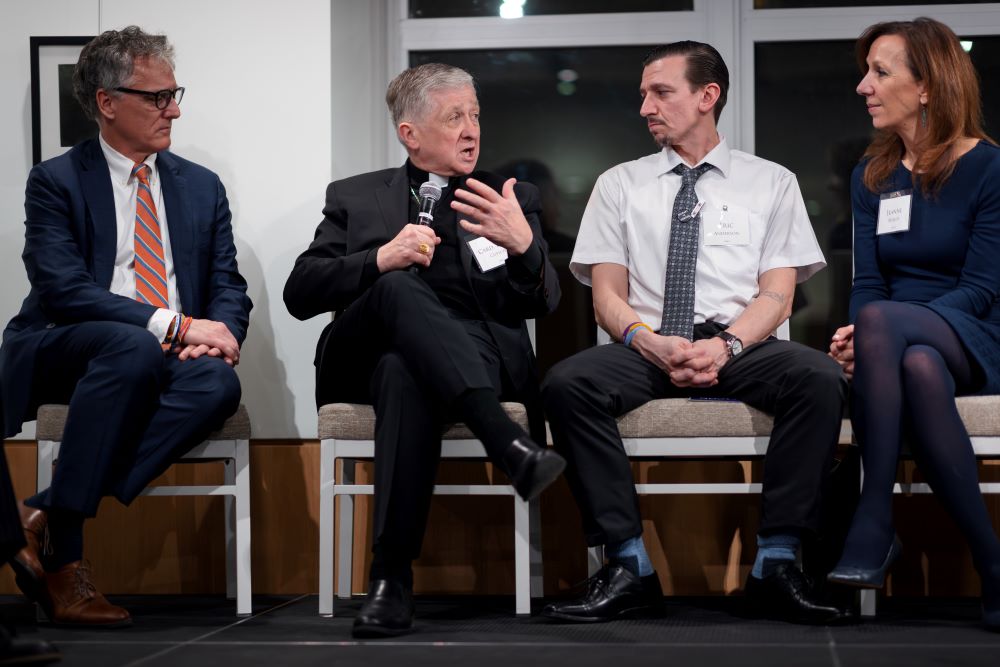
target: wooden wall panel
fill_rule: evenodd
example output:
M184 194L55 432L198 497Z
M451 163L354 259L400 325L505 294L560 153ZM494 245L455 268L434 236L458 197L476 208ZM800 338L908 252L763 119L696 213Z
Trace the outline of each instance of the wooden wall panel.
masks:
M139 498L129 509L108 498L101 506L100 515L86 526L86 557L92 561L98 586L107 593L220 593L225 590L222 498ZM752 562L760 504L757 496L662 496L641 498L646 545L668 595L728 594L740 588ZM258 440L251 447L254 592L281 594L316 593L317 587L319 448L317 441ZM434 498L422 557L414 566L418 593L512 594L514 581L511 501L504 497L452 497ZM897 594L978 595L978 582L964 542L934 497L915 497L896 499L899 533L905 544L904 557L894 570L890 588ZM541 498L545 593L555 594L586 578L586 560L579 515L565 482L561 480ZM644 462L633 465L636 478L644 482L693 481L736 482L759 477L759 464L724 462ZM357 498L353 577L354 592L364 592L371 545L370 501ZM14 440L6 445L16 492L21 498L34 491L35 443ZM491 466L473 463L443 463L439 479L444 483L493 480ZM163 478L196 484L220 481L221 465L175 465ZM0 571L0 593L17 592L8 567ZM1000 527L1000 497L987 498L996 527ZM1000 465L983 465L983 477L1000 481ZM370 463L358 466L357 481L364 484L371 479Z

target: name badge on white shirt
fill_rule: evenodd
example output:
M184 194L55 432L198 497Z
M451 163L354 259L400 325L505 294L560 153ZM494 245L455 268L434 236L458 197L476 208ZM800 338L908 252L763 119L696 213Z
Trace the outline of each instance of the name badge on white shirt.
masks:
M910 220L912 201L912 189L907 189L894 192L882 194L880 198L877 226L877 235L889 234L908 231L910 224Z
M504 248L492 242L484 237L478 237L468 241L469 247L481 271L485 273L495 269L503 265L508 257L508 251Z
M730 204L706 205L702 215L703 243L707 246L745 246L750 245L750 211L742 207Z

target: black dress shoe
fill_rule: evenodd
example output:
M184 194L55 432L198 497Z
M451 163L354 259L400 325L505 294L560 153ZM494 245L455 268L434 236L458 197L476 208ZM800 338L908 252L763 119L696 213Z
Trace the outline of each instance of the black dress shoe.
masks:
M387 579L371 580L368 594L353 624L352 635L356 638L376 638L396 636L411 631L414 612L414 607L411 589L396 581Z
M902 546L898 536L894 536L893 541L881 565L875 568L865 568L837 565L827 576L828 582L859 588L870 588L879 589L883 587L888 570L901 554Z
M515 439L503 454L503 464L518 494L525 500L533 500L546 488L558 478L565 468L566 462L562 456L546 447L541 447L527 437Z
M61 655L49 642L38 639L26 639L17 637L13 631L8 631L6 627L0 625L0 666L13 665L39 665L52 663L61 660Z
M763 579L758 579L752 575L748 576L745 588L745 594L754 607L755 615L782 620L795 623L817 625L834 625L857 621L853 610L842 608L820 599L808 577L793 562L783 562L774 566L772 573Z
M601 622L637 612L658 612L662 611L663 593L656 573L641 578L619 564L608 564L587 581L587 590L583 598L550 604L543 611L543 616L554 619L583 622Z

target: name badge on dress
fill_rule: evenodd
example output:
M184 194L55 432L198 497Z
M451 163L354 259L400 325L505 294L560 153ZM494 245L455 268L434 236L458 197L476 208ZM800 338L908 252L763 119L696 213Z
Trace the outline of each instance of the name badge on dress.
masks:
M910 224L910 220L912 201L912 189L906 189L880 195L879 209L877 223L877 235L889 234L908 231Z
M508 251L504 248L492 242L484 237L477 237L466 242L481 271L485 273L500 267L505 263L508 257Z
M703 240L705 246L745 246L750 245L750 214L748 210L739 206L728 204L706 206L702 216Z

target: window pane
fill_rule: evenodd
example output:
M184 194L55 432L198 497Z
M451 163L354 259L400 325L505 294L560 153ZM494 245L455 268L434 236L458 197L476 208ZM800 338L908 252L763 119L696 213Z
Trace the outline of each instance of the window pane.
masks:
M760 43L755 46L755 152L792 170L797 176L816 233L829 266L798 288L792 321L792 339L826 350L831 332L847 322L848 299L852 280L850 174L866 147L872 131L871 121L855 89L861 77L854 59L854 40ZM973 37L970 54L983 82L983 101L987 132L994 136L1000 131L1000 89L990 84L1000 76L1000 37Z
M580 285L567 269L579 222L597 177L615 164L657 151L639 112L641 63L650 47L637 47L411 52L411 65L442 61L464 68L476 78L482 112L482 143L479 168L495 171L534 183L541 191L546 235L564 292L557 313L538 321L538 357L543 370L556 361L594 344L595 334L589 289Z
M595 13L645 12L660 11L693 11L693 0L618 0L612 4L602 0L523 0L520 8L524 16ZM469 0L465 2L456 2L452 0L409 0L409 18L433 18L499 16L501 4L515 5L520 3L507 0Z
M922 4L917 0L754 0L754 9L812 8L833 7L891 6L896 5L903 5ZM962 0L963 3L986 3L992 0Z

